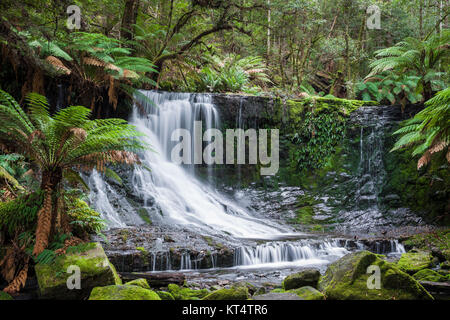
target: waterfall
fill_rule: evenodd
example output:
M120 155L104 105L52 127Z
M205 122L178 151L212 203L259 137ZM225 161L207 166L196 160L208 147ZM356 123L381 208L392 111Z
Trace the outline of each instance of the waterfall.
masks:
M133 196L143 201L143 208L152 213L152 221L173 226L183 226L202 233L229 235L240 238L274 239L283 236L290 229L278 225L268 220L257 219L248 212L237 205L231 200L220 194L208 184L203 183L195 177L195 170L192 166L187 167L170 162L171 149L180 141L172 141L171 136L174 129L185 129L190 132L191 138L195 136L195 120L202 120L203 128L207 129L220 126L218 112L212 103L210 95L193 95L186 93L170 93L151 91L140 91L149 99L138 99L129 122L145 135L142 140L153 148L139 155L143 165L135 167L130 176ZM110 194L115 193L101 177L95 172L91 178L95 182L97 189L91 197L94 201L96 209L103 214L106 219L112 218L114 224L120 226L123 222L120 216L114 214L114 208L111 204Z
M329 242L325 241L320 243L294 242L270 242L254 247L241 247L235 250L235 265L243 267L269 267L271 268L278 267L299 266L311 264L328 264L331 260L335 260L350 252L346 248L341 246L337 241Z

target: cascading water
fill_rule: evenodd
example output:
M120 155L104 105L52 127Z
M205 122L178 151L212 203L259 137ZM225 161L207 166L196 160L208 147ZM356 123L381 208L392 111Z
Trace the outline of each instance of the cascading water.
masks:
M150 145L153 150L140 154L143 165L135 168L132 174L133 195L143 201L143 208L153 213L152 220L167 224L182 226L208 233L229 235L240 238L274 239L281 237L290 230L286 228L268 220L257 219L206 184L201 182L195 177L193 167L185 168L170 161L173 147L180 141L172 141L172 133L177 129L187 129L194 141L196 127L193 122L202 120L204 130L219 126L218 114L208 95L193 95L185 93L169 93L149 91L141 91L152 103L142 99L137 102L145 115L135 107L130 121L141 132L145 134L144 141ZM96 184L97 194L92 196L94 205L97 210L104 214L105 218L113 220L115 225L120 226L121 221L119 216L113 214L113 207L109 202L110 187L95 173L91 178ZM195 150L194 144L191 150Z

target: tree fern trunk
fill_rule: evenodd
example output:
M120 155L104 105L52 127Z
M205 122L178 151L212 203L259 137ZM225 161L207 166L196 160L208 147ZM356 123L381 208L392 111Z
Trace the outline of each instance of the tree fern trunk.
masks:
M56 192L62 179L62 173L60 169L52 171L44 171L42 174L41 189L44 190L44 202L42 207L38 213L38 218L36 230L36 240L33 255L37 256L44 251L47 247L52 234L55 232L55 228L57 217L57 207L55 201L57 198Z

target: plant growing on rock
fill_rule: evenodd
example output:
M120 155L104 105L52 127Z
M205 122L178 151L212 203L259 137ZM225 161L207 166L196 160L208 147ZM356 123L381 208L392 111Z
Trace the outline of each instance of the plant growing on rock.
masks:
M145 145L138 139L142 135L135 128L122 119L102 119L90 120L91 110L81 106L72 106L62 109L52 116L49 112L49 108L46 98L38 94L32 93L27 96L28 106L26 113L8 93L0 90L0 142L14 146L16 152L23 155L38 166L41 174L40 188L44 194L43 204L37 215L37 222L33 255L38 256L46 249L53 236L59 231L66 233L70 228L65 210L63 183L66 176L76 174L75 169L90 171L94 169L104 172L107 164L123 163L130 165L139 163L137 152L144 149Z

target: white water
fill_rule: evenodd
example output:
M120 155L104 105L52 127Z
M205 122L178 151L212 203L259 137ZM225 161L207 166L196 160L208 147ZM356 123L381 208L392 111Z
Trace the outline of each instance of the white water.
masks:
M142 91L154 104L139 100L140 108L145 110L146 116L142 114L135 105L130 121L139 131L145 134L143 141L149 144L153 150L145 152L140 155L143 165L135 168L131 174L134 196L144 200L144 207L156 213L152 216L152 220L167 224L187 227L201 232L226 234L239 238L275 239L287 235L288 229L273 222L259 218L257 219L238 206L231 200L218 193L210 186L199 181L194 174L194 168L190 167L186 168L170 161L170 156L172 149L179 141L171 141L171 136L173 131L180 128L187 129L193 139L195 135L194 121L202 120L204 129L218 127L219 119L217 111L211 102L210 95L195 95L195 101L192 95L185 93L169 93L149 91ZM108 196L112 191L109 185L94 173L91 179L97 186L98 191L94 201L96 209L102 213L106 219L110 220L112 226L122 226L123 220L116 214Z

